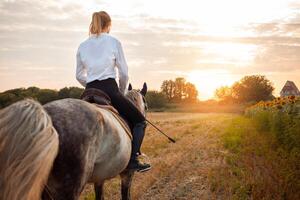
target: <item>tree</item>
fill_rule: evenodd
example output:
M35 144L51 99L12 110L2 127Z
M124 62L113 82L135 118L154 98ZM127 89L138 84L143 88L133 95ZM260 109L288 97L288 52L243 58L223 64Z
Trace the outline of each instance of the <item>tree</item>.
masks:
M82 93L83 93L83 89L82 88L74 87L65 87L61 89L60 89L58 93L58 95L59 99L68 98L75 98L79 99Z
M83 88L75 87L70 87L69 98L75 98L79 99L81 96L84 90Z
M178 78L176 78L175 81L175 87L174 96L174 100L178 102L185 98L185 90L186 80L184 78L180 77Z
M153 108L161 108L165 107L167 102L167 98L162 92L154 91L148 91L145 98L146 98L146 100L147 104L150 109Z
M190 84L192 83L187 82L185 86L185 91L186 95L185 96L185 100L189 102L193 102L197 101L198 92L195 86L196 85Z
M42 104L44 104L54 100L65 98L80 98L81 94L82 94L83 90L82 88L74 87L67 87L63 88L57 92L56 90L46 89L42 89L35 87L30 87L26 89L24 88L19 88L8 90L4 92L0 93L0 108L2 108L8 106L13 103L26 98L32 98L38 101Z
M161 86L161 91L167 98L169 102L182 102L184 101L189 102L193 102L197 101L198 92L196 88L192 83L186 82L186 80L184 78L181 77L177 78L176 77L175 81L171 80L164 80Z
M13 103L21 100L25 98L27 98L31 97L32 93L28 92L25 88L18 88L14 89L8 90L2 93L0 93L0 102L1 108L8 106Z
M40 89L37 95L36 94L37 99L41 104L45 104L47 103L58 99L58 94L56 90L46 89Z
M225 103L232 103L234 100L232 96L232 88L231 88L227 86L223 86L215 90L215 96L220 102Z
M170 80L167 80L163 81L163 82L161 86L161 89L162 93L166 96L169 102L174 98L175 86L175 85L174 81Z
M236 99L237 101L241 103L250 102L257 102L263 100L269 100L273 98L274 98L272 94L274 90L273 84L264 76L260 75L254 75L250 76L246 76L232 86L232 97Z
M0 108L3 108L10 105L11 104L19 100L19 99L15 94L11 93L1 93L0 96Z

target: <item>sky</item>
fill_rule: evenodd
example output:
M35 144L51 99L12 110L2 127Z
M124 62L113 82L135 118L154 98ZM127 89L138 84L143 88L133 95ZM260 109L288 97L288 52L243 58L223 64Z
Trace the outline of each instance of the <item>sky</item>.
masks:
M147 82L149 88L158 90L163 80L173 79L177 77L182 77L196 85L199 92L199 98L203 100L213 98L215 89L221 86L230 85L247 75L259 74L264 75L273 82L276 89L274 95L278 95L285 82L291 79L300 88L300 0L187 0L183 1L167 0L60 0L0 0L0 92L13 88L35 86L43 88L59 89L66 86L81 86L75 79L76 52L80 43L88 38L88 28L92 13L96 11L105 10L111 15L112 21L111 34L121 41L129 68L129 76L134 88L142 87L143 82Z

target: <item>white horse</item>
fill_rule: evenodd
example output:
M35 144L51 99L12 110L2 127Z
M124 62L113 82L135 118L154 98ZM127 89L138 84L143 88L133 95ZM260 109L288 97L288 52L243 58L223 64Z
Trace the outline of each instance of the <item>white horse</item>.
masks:
M94 183L97 200L103 199L102 188L104 181L120 174L122 182L122 199L130 199L130 186L134 172L125 169L129 161L131 152L131 141L130 137L120 122L111 111L96 106L96 105L77 99L65 99L54 101L42 106L36 101L27 99L13 104L1 110L0 111L0 199L19 200L23 199L28 200L42 199L69 200L74 200L78 199L87 182ZM127 93L127 97L135 104L143 114L146 107L144 97L146 93L146 87L145 83L141 93L133 89Z

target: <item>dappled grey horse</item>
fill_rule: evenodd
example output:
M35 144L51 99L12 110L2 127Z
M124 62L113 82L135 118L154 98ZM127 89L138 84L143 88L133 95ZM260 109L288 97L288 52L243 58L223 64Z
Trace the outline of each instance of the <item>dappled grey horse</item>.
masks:
M70 99L66 99L47 103L44 107L51 117L54 126L59 135L59 153L55 160L52 172L49 177L48 188L44 193L44 199L51 199L51 195L55 199L77 199L87 182L94 183L96 199L103 199L103 184L105 180L115 177L120 174L122 183L122 199L130 199L130 187L133 175L133 171L125 170L130 158L131 150L131 139L130 137L120 122L111 111L80 100ZM139 92L135 90L130 90L126 95L137 107L141 112L145 114L145 104L143 95Z
M81 193L87 183L94 183L95 191L97 200L103 199L103 185L104 181L119 175L121 176L121 189L122 199L130 199L130 188L134 171L126 170L131 154L131 137L112 111L81 100L68 98L51 102L43 106L32 100L26 100L18 102L0 111L0 116L3 123L0 123L0 138L6 138L0 141L0 160L5 164L0 167L0 174L7 174L7 170L11 172L12 176L0 180L0 199L38 199L42 196L42 199L69 200L74 200L79 199ZM127 92L127 97L136 105L141 112L145 114L145 104L143 95L138 91L132 90ZM6 148L10 149L17 148L15 159L8 155L8 151L2 151ZM18 167L8 168L9 165ZM23 166L18 166L20 161ZM26 182L22 182L22 180L30 180ZM22 136L20 140L15 139ZM9 137L14 138L9 141ZM20 177L16 176L20 173ZM26 161L21 161L26 158ZM38 164L31 164L31 162Z

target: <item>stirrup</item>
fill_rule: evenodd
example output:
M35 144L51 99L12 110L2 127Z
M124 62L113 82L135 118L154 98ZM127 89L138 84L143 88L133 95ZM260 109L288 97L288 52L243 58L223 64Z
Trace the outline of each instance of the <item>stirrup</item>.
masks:
M151 169L151 165L149 165L149 167L142 169L138 169L137 172L141 172L140 173L148 171Z
M138 172L145 172L151 169L151 165L150 158L145 154L140 152L137 157L138 160L142 162L140 163L143 163L149 165L149 167L144 169L145 170L138 170Z

